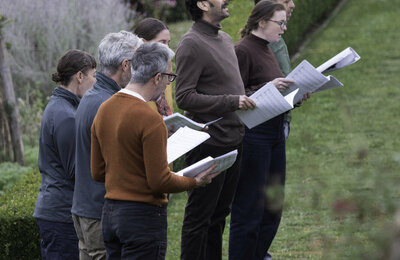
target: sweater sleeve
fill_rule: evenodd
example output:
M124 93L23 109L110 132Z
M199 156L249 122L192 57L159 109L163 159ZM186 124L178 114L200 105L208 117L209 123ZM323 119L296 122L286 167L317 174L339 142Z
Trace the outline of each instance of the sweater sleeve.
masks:
M101 151L100 146L97 135L96 134L95 124L94 122L91 128L91 170L92 178L96 181L101 182L105 182L105 163L104 158Z
M186 177L178 176L171 172L168 166L166 150L167 140L167 131L165 125L161 122L150 129L143 137L142 143L143 147L143 157L147 181L151 190L156 193L171 193L193 189L196 183L194 179Z
M56 145L57 145L57 150L59 154L59 157L65 173L65 177L68 179L74 179L75 159L75 119L73 116L69 116L64 118L57 122L55 128L55 132L56 132L54 136Z
M228 94L218 95L210 95L198 89L198 83L203 72L204 66L210 66L207 62L206 58L209 54L201 51L201 47L193 39L183 39L179 46L176 53L177 79L175 89L175 97L178 107L193 113L209 114L222 115L228 112L232 112L238 109L239 103L239 95L232 95ZM218 75L218 71L214 72Z

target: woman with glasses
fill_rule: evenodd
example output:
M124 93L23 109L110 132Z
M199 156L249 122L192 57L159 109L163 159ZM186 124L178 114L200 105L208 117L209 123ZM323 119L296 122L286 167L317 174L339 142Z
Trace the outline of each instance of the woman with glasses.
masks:
M240 170L240 175L231 214L229 249L229 259L263 259L277 231L280 222L282 209L282 193L286 169L285 144L283 125L283 114L282 114L251 129L245 128L245 133L243 141L243 152ZM235 51L238 58L239 67L246 93L249 96L267 83L271 81L280 92L284 91L292 81L284 78L275 55L267 44L271 42L278 42L286 29L286 10L284 6L273 1L264 0L255 5L245 27L241 32L242 38L235 46Z
M41 185L34 212L41 238L41 253L43 259L79 259L78 240L74 227L71 212L75 173L75 113L81 98L87 90L91 88L95 82L96 64L95 58L85 52L77 50L70 50L61 57L57 66L57 72L52 75L53 81L60 84L53 92L43 114L40 133L38 164L41 176Z
M169 46L170 38L170 33L168 27L161 21L157 19L153 18L146 18L141 21L137 26L133 32L145 42L158 42ZM165 91L157 101L151 101L147 103L154 109L158 111L162 116L167 116L173 113L172 89L172 85L168 84ZM175 78L169 77L169 82L173 82Z

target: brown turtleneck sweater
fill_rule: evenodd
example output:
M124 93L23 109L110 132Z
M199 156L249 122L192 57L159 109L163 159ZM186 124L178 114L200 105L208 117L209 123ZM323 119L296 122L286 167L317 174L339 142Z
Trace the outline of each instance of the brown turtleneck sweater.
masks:
M208 133L212 136L206 143L217 146L236 145L241 142L244 131L242 124L234 111L238 109L239 101L239 95L244 95L244 89L239 70L238 63L231 37L224 32L220 31L220 28L201 20L194 23L190 30L184 35L180 42L176 52L176 63L178 76L176 81L175 94L177 105L182 109L186 110L189 117L198 122L207 122L223 116L223 119L209 126Z

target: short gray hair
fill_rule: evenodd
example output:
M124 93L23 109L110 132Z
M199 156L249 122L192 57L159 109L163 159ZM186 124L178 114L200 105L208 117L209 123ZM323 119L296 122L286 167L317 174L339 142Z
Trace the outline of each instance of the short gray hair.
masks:
M115 74L123 60L126 59L130 60L133 55L135 51L143 42L139 37L132 33L127 31L119 31L121 32L107 34L101 41L98 48L99 63L101 72L108 72L111 74Z
M138 48L134 54L131 63L131 71L132 75L130 83L145 84L154 76L158 73L162 73L167 71L168 67L168 62L171 61L175 54L169 47L163 44L155 42L149 42L145 43Z

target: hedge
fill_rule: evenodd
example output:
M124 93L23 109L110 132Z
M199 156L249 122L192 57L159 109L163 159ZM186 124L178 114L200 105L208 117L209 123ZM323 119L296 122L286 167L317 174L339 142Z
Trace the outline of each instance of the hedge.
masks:
M288 47L290 53L293 54L304 39L305 35L326 18L334 9L341 0L293 0L296 6L293 14L287 25L288 29L283 36ZM230 14L229 18L225 19L222 23L223 30L232 36L234 42L237 42L240 38L239 30L243 28L251 11L254 6L254 0L232 0L228 6Z
M37 169L23 176L20 181L0 197L0 259L25 259L29 260L36 259L40 259L40 239L35 219L32 217L40 185L40 175Z

